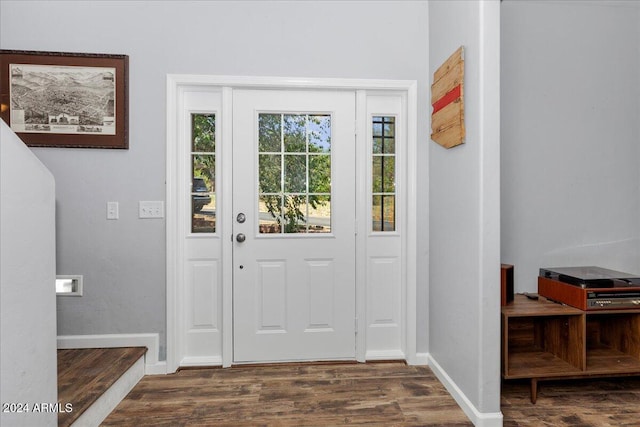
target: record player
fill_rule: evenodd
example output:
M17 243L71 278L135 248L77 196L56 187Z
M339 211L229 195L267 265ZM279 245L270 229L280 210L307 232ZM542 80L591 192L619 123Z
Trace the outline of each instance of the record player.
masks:
M540 268L538 282L538 294L548 299L584 310L638 309L640 312L640 277L626 273L593 266L578 267Z

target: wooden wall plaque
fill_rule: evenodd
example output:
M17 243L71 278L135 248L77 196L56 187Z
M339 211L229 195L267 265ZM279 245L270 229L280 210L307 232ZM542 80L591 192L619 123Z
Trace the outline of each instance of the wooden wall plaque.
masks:
M465 142L466 132L464 122L464 48L461 46L435 71L431 88L431 101L433 109L431 120L431 139L445 148L451 148Z

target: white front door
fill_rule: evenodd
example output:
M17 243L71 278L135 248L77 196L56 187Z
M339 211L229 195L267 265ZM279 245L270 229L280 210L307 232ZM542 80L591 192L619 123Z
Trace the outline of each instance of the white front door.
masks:
M233 363L284 361L355 359L355 353L355 93L351 91L233 90Z
M274 361L355 359L359 361L406 358L411 364L416 362L416 146L416 82L403 81L258 78L179 75L168 77L167 168L167 368L172 373L180 366L205 366ZM245 235L243 243L236 240L239 234ZM236 218L244 213L244 223Z

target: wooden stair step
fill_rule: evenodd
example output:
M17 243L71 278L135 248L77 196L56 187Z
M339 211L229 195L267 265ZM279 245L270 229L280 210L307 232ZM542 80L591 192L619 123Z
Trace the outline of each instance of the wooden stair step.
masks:
M130 347L124 348L70 349L58 349L58 401L64 405L68 403L72 404L72 412L59 412L58 417L58 426L63 427L71 426L75 421L93 405L137 362L145 355L147 347Z

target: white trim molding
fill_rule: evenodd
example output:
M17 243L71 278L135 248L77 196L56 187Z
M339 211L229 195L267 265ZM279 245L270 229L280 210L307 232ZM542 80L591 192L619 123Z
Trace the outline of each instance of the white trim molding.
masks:
M185 357L181 360L180 365L182 367L218 367L223 365L222 358L220 357L210 357L207 356L203 357Z
M387 360L406 360L406 356L402 351L396 350L391 350L387 351L366 351L366 361Z
M180 228L175 213L178 204L176 182L178 172L175 160L178 156L177 148L180 142L179 119L181 113L182 93L185 89L221 89L223 98L222 105L223 141L231 138L231 114L232 90L237 89L294 89L371 91L388 92L393 91L406 93L407 141L406 201L407 211L403 256L406 260L405 268L406 288L403 295L405 309L403 331L403 352L409 364L422 364L423 360L416 355L417 314L416 297L417 220L416 216L417 194L417 82L413 80L394 80L235 76L224 76L168 74L166 83L167 103L166 118L167 124L166 159L166 265L167 355L166 372L175 372L181 364L195 365L211 364L213 355L194 359L185 354L185 345L180 326L185 317L180 298L181 282L184 275L182 265L185 249L179 234ZM233 364L232 286L232 264L229 256L222 259L222 340L221 363L224 368ZM363 328L357 338L357 360L363 361L366 353L362 350ZM224 172L222 185L225 194L231 194L229 172ZM228 203L223 208L221 221L231 221L231 209ZM220 159L226 164L230 164L231 152L223 150ZM223 254L230 252L232 244L225 234ZM362 311L362 304L356 307L356 311ZM358 289L362 290L362 283L358 283ZM362 93L359 106L362 107Z
M162 361L158 361L159 349L159 335L154 333L146 334L114 334L92 335L69 335L57 337L57 349L64 349L103 348L128 347L146 347L147 351L145 355L145 367L144 371L145 375L161 375L167 373L166 362Z
M428 365L433 372L440 381L455 400L473 424L477 427L503 427L503 415L501 412L491 413L484 413L479 411L435 359L428 353Z
M429 353L417 353L416 355L416 359L414 365L427 366L428 366L429 362Z

